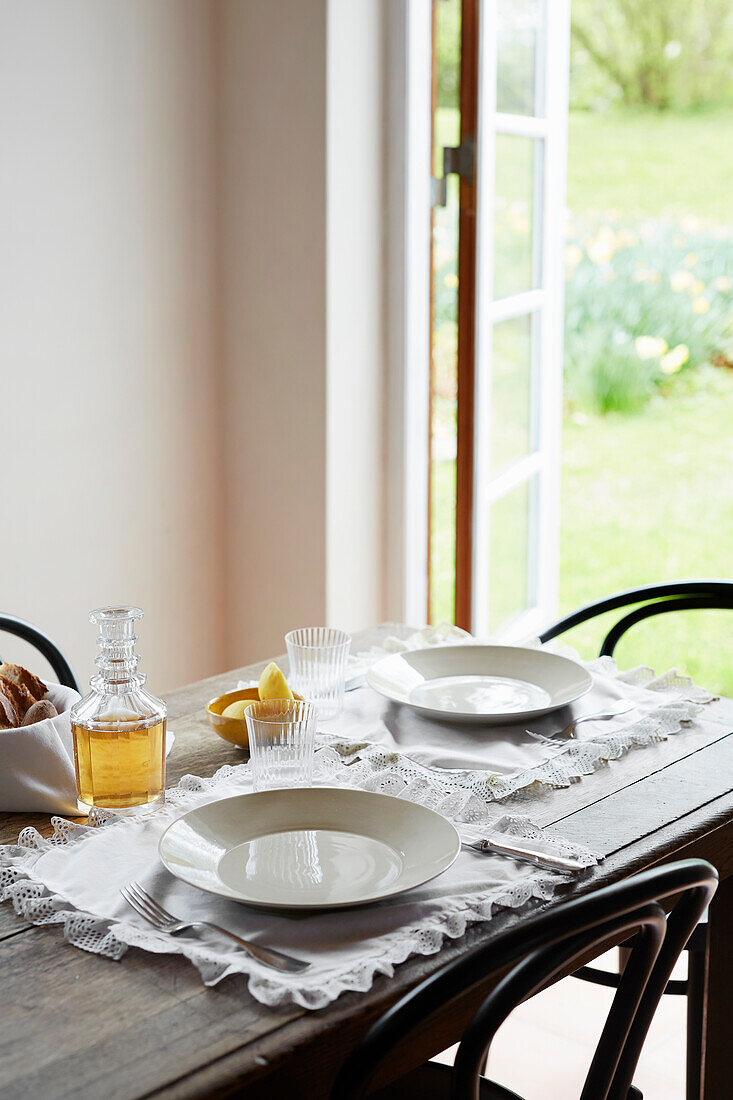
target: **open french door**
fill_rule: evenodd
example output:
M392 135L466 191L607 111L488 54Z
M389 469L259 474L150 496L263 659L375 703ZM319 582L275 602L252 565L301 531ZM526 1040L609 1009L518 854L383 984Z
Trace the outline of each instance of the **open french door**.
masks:
M455 622L481 635L491 634L509 640L533 631L553 616L556 604L562 359L563 261L569 24L569 0L461 0L460 143L443 161L459 178L455 368L456 381L455 542ZM435 490L431 494L431 539L436 533ZM436 575L430 577L432 611ZM435 216L432 267L435 276Z

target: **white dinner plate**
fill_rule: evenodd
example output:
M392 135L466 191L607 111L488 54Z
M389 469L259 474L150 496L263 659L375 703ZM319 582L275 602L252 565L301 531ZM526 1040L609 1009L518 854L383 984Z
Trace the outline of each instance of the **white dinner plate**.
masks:
M403 704L428 717L477 724L496 724L529 720L565 706L585 694L592 686L591 674L576 662L544 650L501 645L455 645L429 648L390 655L377 662L367 673L366 680L372 688L393 702Z
M452 824L436 812L397 797L351 789L316 787L272 790L241 795L213 802L191 811L172 823L159 841L159 856L169 871L183 881L220 896L261 907L303 909L351 906L380 900L424 884L451 866L460 849L460 839Z

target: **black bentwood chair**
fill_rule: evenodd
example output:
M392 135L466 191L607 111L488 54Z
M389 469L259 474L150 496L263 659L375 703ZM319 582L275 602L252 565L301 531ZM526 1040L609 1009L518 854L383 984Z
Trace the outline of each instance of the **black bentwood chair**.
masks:
M48 662L52 668L59 684L79 691L76 680L66 659L56 644L47 636L29 622L9 615L0 614L0 631L19 637L34 647Z
M718 886L714 867L702 860L685 860L645 871L626 880L552 906L445 966L400 1000L373 1025L342 1066L331 1093L331 1100L355 1100L368 1094L380 1100L520 1100L515 1093L480 1076L496 1031L517 1005L572 968L573 963L609 942L634 936L628 957L579 1100L643 1100L641 1092L632 1086L632 1078L651 1021L676 960ZM427 1061L388 1086L369 1094L368 1087L399 1043L434 1015L447 1015L455 998L488 984L508 966L512 967L487 996L464 1031L453 1067Z
M608 631L599 654L612 656L618 642L633 625L647 618L674 611L708 609L733 609L733 581L696 579L650 585L621 591L578 609L546 629L540 636L542 643L551 640L574 627L610 611L638 604ZM707 925L703 921L687 943L688 973L687 979L670 979L664 994L687 996L687 1085L686 1092L687 1100L698 1100L702 1043ZM574 976L593 983L615 988L619 981L619 973L584 965Z

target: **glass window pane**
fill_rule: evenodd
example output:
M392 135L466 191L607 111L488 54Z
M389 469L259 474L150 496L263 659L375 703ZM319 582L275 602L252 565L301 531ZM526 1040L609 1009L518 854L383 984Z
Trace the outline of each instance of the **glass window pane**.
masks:
M523 612L534 606L535 599L531 577L530 547L532 542L537 482L536 477L495 501L491 507L490 521L489 600L489 627L492 632L506 626Z
M544 112L543 92L544 12L544 0L498 0L497 13L498 26L497 35L497 111L506 113L541 116Z
M519 459L535 449L534 427L532 410L533 360L533 333L538 323L531 314L497 323L494 327L491 394L491 477L496 476Z
M539 139L497 133L495 141L495 209L494 298L498 299L538 287L541 279L541 228L542 166L543 142Z

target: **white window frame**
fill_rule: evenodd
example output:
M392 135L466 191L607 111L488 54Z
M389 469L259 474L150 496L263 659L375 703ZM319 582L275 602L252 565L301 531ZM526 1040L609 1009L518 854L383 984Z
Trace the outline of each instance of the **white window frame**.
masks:
M415 624L426 622L428 597L429 410L430 361L431 109L432 17L431 0L391 0L386 6L386 180L387 234L385 251L387 380L385 402L385 567L384 606L387 617ZM474 523L472 603L474 633L487 633L488 520L481 522L482 506L536 471L541 480L538 528L542 545L537 557L537 604L501 634L509 641L537 630L556 614L559 554L560 442L562 400L563 246L569 51L569 0L546 0L554 15L547 23L545 82L545 119L505 114L495 111L496 0L481 0L480 57L491 59L481 64L478 111L489 112L495 132L544 138L543 277L542 287L492 302L486 313L492 323L529 313L542 318L540 355L543 363L537 449L492 483L477 448L473 509ZM490 342L480 324L481 310L477 308L476 357L475 440L487 425L478 421L490 376ZM487 152L478 142L478 218L493 218L493 174L482 161ZM477 257L477 302L490 290L492 254ZM490 443L484 441L484 457L490 453ZM488 188L480 180L492 180Z
M490 633L489 606L490 509L493 502L537 476L539 500L535 511L536 535L530 538L528 570L535 600L530 608L494 634L509 642L536 632L556 614L559 555L560 491L560 438L562 405L565 182L566 178L570 0L547 0L545 51L547 64L537 63L544 82L544 118L501 113L496 110L496 76L498 29L496 0L482 0L480 29L479 118L477 145L477 231L475 416L474 427L475 451L473 529L472 629L481 636ZM537 138L543 141L542 220L542 276L539 288L493 300L494 140L498 134ZM540 330L538 353L542 370L533 365L532 415L537 417L537 448L494 478L490 470L491 386L493 332L496 322L529 315Z
M386 178L387 223L386 258L387 385L386 398L385 494L386 512L385 606L387 616L416 625L424 624L427 614L429 460L431 159L431 78L432 14L430 0L391 0L386 6L387 65Z

